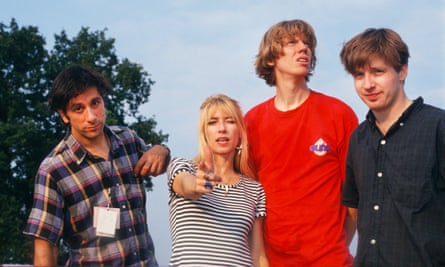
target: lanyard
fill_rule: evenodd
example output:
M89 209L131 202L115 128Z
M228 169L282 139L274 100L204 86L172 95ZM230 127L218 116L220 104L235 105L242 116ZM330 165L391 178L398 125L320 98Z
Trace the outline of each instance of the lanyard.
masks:
M107 201L107 207L110 208L112 206L111 201L111 188L112 187L108 188L108 193L106 190L105 194Z

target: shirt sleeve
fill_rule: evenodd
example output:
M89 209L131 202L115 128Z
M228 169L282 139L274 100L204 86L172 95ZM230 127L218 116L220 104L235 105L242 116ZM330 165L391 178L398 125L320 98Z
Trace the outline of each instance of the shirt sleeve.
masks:
M357 208L359 199L358 191L354 174L353 170L352 161L353 158L351 148L352 141L353 139L351 138L349 149L347 156L346 163L346 178L344 184L343 182L342 195L342 202L345 206L353 208Z
M262 185L260 184L258 184L258 192L259 190L258 199L258 204L256 210L256 217L266 217L266 197L264 189Z
M339 154L339 159L341 163L344 163L339 167L341 167L342 181L344 181L346 176L346 164L345 164L347 156L349 145L349 143L350 137L353 131L357 128L358 124L358 120L356 115L353 111L349 106L345 106L343 118L343 132L341 132L345 135L341 138L342 142L340 146L339 144L340 149Z
M172 159L169 164L166 171L167 177L168 188L170 192L170 194L176 194L173 190L173 183L175 178L179 173L184 171L193 174L191 175L195 175L197 171L197 166L192 161L182 158L177 157Z
M437 145L438 153L438 157L437 161L439 164L439 174L442 186L441 190L445 190L445 119L442 118L439 123L438 130L439 131L438 136L438 147Z
M150 144L146 144L144 140L140 137L139 136L134 130L128 128L129 131L133 137L136 144L138 150L138 154L142 154L148 150L152 147Z
M27 235L46 240L55 245L57 244L62 235L62 231L64 226L63 199L62 195L58 189L53 177L49 174L46 167L47 160L42 163L36 176L33 199L33 205L25 227L24 234Z

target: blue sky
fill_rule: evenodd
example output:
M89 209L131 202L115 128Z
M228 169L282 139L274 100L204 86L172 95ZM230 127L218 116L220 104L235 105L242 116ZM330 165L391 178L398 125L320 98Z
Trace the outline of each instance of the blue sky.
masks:
M426 102L445 109L445 0L410 1L400 0L376 0L372 1L342 0L331 1L321 0L226 0L222 1L208 0L175 0L157 1L135 0L80 0L74 1L26 0L0 1L0 21L7 25L13 17L20 26L37 26L41 34L46 37L48 48L52 47L54 34L58 34L64 29L71 38L77 34L83 25L94 31L107 29L107 37L116 39L115 47L118 56L142 65L155 81L150 101L140 109L146 117L155 116L159 129L170 135L168 144L172 150L173 156L193 157L197 150L197 138L196 129L199 105L207 96L218 93L224 93L238 100L244 111L273 95L275 91L257 78L254 72L253 63L261 37L269 27L279 21L298 18L308 21L314 27L318 40L317 54L318 60L314 75L308 85L315 90L340 98L351 106L362 121L367 110L355 93L351 77L347 75L339 61L339 54L342 44L356 34L370 27L388 27L398 32L409 46L410 52L409 73L405 87L409 98L423 97ZM154 191L149 193L149 225L157 249L156 254L161 265L167 265L170 253L170 239L168 227L168 196L165 174L154 179Z

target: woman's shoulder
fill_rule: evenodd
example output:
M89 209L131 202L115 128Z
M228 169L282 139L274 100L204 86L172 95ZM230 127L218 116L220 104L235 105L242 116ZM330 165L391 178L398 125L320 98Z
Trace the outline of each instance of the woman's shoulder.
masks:
M240 183L245 184L249 186L256 187L261 187L262 189L262 184L258 181L254 179L244 175L240 175Z

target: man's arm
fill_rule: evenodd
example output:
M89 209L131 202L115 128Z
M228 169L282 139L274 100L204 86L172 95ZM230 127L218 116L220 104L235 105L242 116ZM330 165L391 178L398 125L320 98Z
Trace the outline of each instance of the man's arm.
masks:
M155 145L152 147L143 154L137 163L134 170L134 174L139 177L140 176L156 176L161 174L165 172L168 164L170 160L170 150L166 146L162 145Z
M37 238L35 238L34 243L34 266L37 267L48 267L57 266L58 247L43 239Z
M347 236L347 241L348 246L349 246L353 239L355 232L356 232L357 224L358 209L356 208L347 207L347 212L345 220L344 226Z

